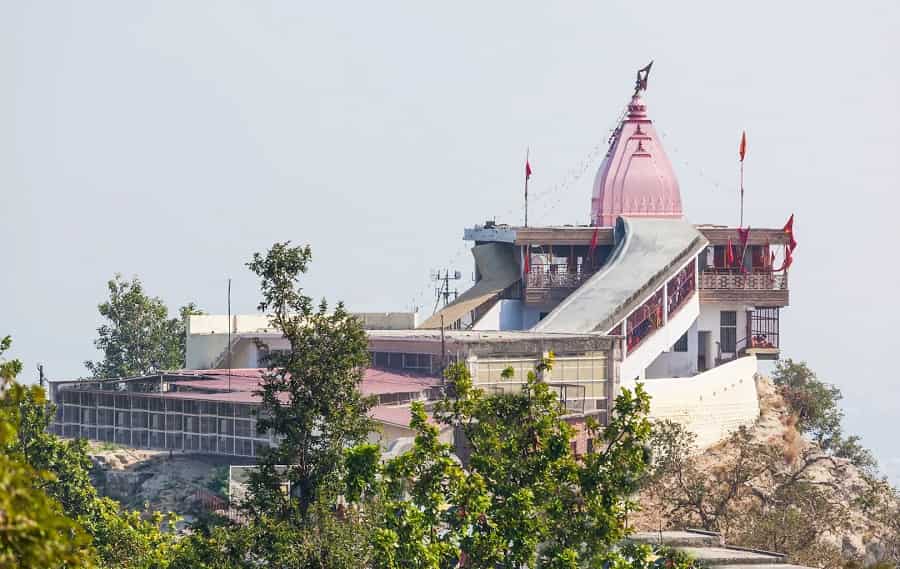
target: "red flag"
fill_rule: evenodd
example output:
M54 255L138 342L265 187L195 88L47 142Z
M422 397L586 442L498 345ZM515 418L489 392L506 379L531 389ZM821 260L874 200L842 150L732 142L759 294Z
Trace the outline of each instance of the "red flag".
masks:
M784 226L783 231L788 234L793 235L793 233L794 213L793 215L792 213L790 217Z
M531 257L530 249L530 245L526 247L524 263L524 272L526 275L530 273L531 268L531 264L530 255Z
M530 164L530 162L527 158L526 161L525 170L526 180L530 179L531 173L532 175L532 170Z
M737 230L742 247L746 246L749 238L750 232L750 226L745 229L741 228L737 228Z
M730 267L733 266L735 259L732 240L729 237L726 252L726 267Z
M792 252L797 247L797 243L794 237L793 227L794 219L794 214L791 214L789 219L784 226L783 231L790 237L790 241L788 245L788 249Z
M773 269L773 273L774 272L786 271L791 265L793 260L792 252L790 248L785 248L785 258L782 266L776 269Z
M768 239L763 249L760 250L760 264L762 268L767 270L771 268L772 264L772 259L774 259L774 254L771 250L771 247Z
M739 147L739 151L740 161L743 162L745 157L747 144L746 136L746 132L743 130L741 140Z
M593 255L598 243L599 232L600 226L597 226L594 231L592 237L589 248L588 255L589 259L593 260Z

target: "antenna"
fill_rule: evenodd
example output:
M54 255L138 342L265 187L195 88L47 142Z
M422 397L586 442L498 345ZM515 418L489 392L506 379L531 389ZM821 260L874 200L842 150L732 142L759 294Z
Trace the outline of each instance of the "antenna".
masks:
M232 328L231 305L231 278L227 278L227 304L228 326L228 335L227 344L228 348L227 359L228 374L227 378L227 388L228 392L231 392L232 358Z
M37 369L39 376L39 385L42 389L43 388L45 384L45 379L44 366L41 362L37 364Z
M450 280L457 281L462 279L462 275L461 271L448 269L444 269L443 272L439 270L431 272L431 279L439 284L435 290L436 298L433 313L436 313L443 297L443 306L446 307L450 302L451 295L455 301L458 296L458 292L455 288L451 290L450 285Z
M444 382L444 372L446 368L446 355L445 332L444 316L442 313L440 317L441 343L441 369L442 385Z

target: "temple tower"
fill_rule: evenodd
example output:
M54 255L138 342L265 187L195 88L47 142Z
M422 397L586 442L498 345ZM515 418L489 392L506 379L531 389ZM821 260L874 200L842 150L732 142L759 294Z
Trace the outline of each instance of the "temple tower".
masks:
M617 216L664 218L679 218L683 216L681 198L678 183L670 161L664 151L652 122L649 118L641 94L646 88L649 66L638 72L637 84L626 114L612 135L609 149L598 171L594 183L591 206L591 224L595 226L614 226Z

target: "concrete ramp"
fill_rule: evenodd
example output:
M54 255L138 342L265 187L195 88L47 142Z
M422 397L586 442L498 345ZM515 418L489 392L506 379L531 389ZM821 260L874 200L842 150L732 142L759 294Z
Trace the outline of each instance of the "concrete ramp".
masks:
M688 261L707 245L707 240L687 221L679 219L625 218L619 217L615 229L615 248L607 264L564 300L531 330L543 332L589 333L607 333L643 302L645 298L656 291Z
M475 246L472 250L480 278L473 286L462 294L453 302L427 319L418 327L425 329L436 329L441 327L441 316L446 327L453 327L453 323L465 317L470 313L496 300L502 292L520 279L520 269L511 244L499 243L487 243Z

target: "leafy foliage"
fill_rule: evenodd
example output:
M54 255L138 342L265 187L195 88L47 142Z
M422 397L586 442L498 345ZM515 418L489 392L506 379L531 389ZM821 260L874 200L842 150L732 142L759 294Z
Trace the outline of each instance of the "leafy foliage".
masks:
M754 442L747 429L742 428L731 435L726 446L734 450L725 462L710 472L700 467L696 456L695 435L677 423L668 420L655 423L651 443L655 460L651 475L647 480L649 493L656 498L662 514L661 519L668 519L673 526L687 527L698 526L706 530L723 532L727 536L731 536L731 530L742 523L738 503L747 496L749 484L764 473L770 460L780 460L761 445Z
M6 460L12 460L39 474L33 477L32 484L34 489L58 506L60 512L69 518L75 525L78 535L84 535L86 542L93 545L92 553L86 559L103 567L139 568L162 567L167 564L168 553L174 541L174 534L163 529L174 524L174 517L155 513L147 520L136 512L123 512L116 501L99 496L90 479L91 462L87 454L87 446L85 440L63 440L47 432L55 409L45 401L44 391L37 386L27 387L11 384L7 394L0 404L4 419L14 434L0 443L0 455Z
M791 410L797 417L797 428L825 450L840 458L848 459L857 466L869 472L873 472L877 465L872 453L861 445L859 437L855 436L844 437L842 423L844 414L838 405L843 395L837 387L821 381L805 362L794 362L791 358L778 362L772 378Z
M72 520L64 515L60 503L41 491L41 484L52 483L54 478L51 473L39 471L17 457L0 452L0 567L93 567L89 536ZM0 359L0 447L6 448L19 438L17 409L30 398L40 400L43 396L41 388L21 386L13 381L21 369L21 363L15 360L7 361ZM8 335L0 341L0 357L12 344Z
M95 378L129 377L149 374L156 370L179 369L184 366L186 336L185 327L187 315L199 313L194 304L190 303L179 310L179 318L169 318L168 309L160 298L147 296L139 279L124 280L120 274L116 274L112 280L108 281L109 299L98 306L99 314L108 321L97 329L98 337L93 343L104 354L101 361L86 361L85 366Z
M248 525L215 527L208 531L196 533L186 537L177 546L169 569L237 569L266 567L270 569L356 569L369 566L371 557L370 529L365 519L343 515L327 504L318 502L311 505L304 520L284 520L261 515Z
M254 515L266 514L279 519L294 517L303 518L308 508L320 498L321 493L340 485L345 448L363 442L375 425L366 415L374 400L362 397L358 388L368 357L367 338L359 321L347 312L340 302L330 313L324 299L316 309L298 284L300 275L306 272L312 254L309 247L293 247L286 243L277 243L264 255L256 253L247 266L260 277L262 296L258 309L271 312L271 322L289 342L291 348L285 353L272 355L261 389L262 408L258 421L259 433L273 432L280 440L279 445L265 453L259 462L260 468L250 477L251 498L247 506ZM282 491L282 482L287 482L292 490L289 495ZM285 465L283 473L277 465Z
M577 459L569 447L574 431L564 418L564 410L540 374L551 369L552 361L546 360L527 376L521 392L490 396L474 386L464 363L451 365L445 374L455 397L438 404L434 419L430 421L422 404L414 403L411 427L417 432L412 450L369 472L370 483L379 485L378 500L380 516L375 526L374 567L382 569L466 567L473 568L500 568L539 567L544 569L594 567L692 567L690 560L669 556L670 565L661 565L663 556L642 545L619 546L626 535L625 516L649 458L646 443L650 434L649 397L639 385L633 393L625 390L617 397L615 411L609 425L602 429L595 421L584 426L591 436L604 443L602 451ZM452 455L452 445L441 442L435 420L464 433L471 451L466 469Z
M721 532L729 543L791 554L794 562L817 567L843 567L846 560L839 548L823 539L823 535L841 532L850 513L843 497L835 492L834 483L813 474L812 467L822 462L839 470L853 468L815 447L798 451L791 445L789 436L780 444L759 444L744 428L735 433L724 443L714 449L715 463L711 466L701 461L694 444L695 436L677 423L663 421L654 424L651 440L654 462L645 481L645 494L660 513L660 527L696 527ZM862 477L871 488L859 496L857 507L873 520L881 520L888 527L898 512L896 499L890 486L871 477ZM881 542L883 547L891 548L890 540Z

